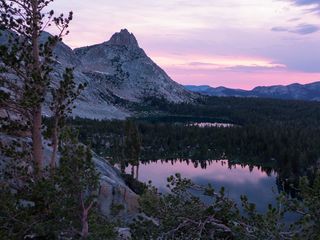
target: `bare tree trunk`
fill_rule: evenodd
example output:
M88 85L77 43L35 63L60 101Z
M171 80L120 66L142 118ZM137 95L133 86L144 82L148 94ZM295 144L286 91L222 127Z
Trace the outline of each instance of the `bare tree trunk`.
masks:
M134 165L132 165L131 170L131 175L133 179L134 177Z
M32 150L33 156L35 163L37 172L41 175L41 172L43 168L43 153L42 136L41 131L42 125L41 106L38 107L33 110L33 115L32 134Z
M81 235L82 239L87 239L87 238L89 234L88 216L88 212L87 209L83 209L82 218L82 228Z
M82 224L81 239L87 239L89 234L89 228L88 219L88 215L90 210L93 206L94 202L91 202L89 206L86 209L83 197L83 195L81 192L80 199L81 197L82 214L81 222Z
M138 180L139 176L139 167L140 163L138 163L138 165L136 167L136 180Z
M58 136L58 118L55 118L54 120L54 124L52 136L52 152L50 164L50 167L53 172L56 167L56 158L59 141Z
M121 173L124 174L125 174L125 171L126 167L124 163L122 161L120 164Z
M39 54L39 19L38 0L31 0L32 14L32 45L33 63L34 79L32 81L35 88L35 94L38 94L40 99L43 97L43 89L41 85L41 74ZM33 110L32 138L33 142L33 156L39 176L41 174L43 167L43 150L41 129L42 125L41 106L41 102L37 102Z

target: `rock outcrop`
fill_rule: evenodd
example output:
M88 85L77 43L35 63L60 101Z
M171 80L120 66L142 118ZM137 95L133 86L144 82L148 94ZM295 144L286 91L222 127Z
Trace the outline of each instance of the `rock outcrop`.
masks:
M172 80L164 71L151 60L139 46L137 41L133 34L124 29L120 32L113 35L110 40L104 43L82 48L75 49L75 53L81 61L82 65L78 69L98 85L100 89L109 89L113 94L122 99L139 102L146 97L163 97L169 101L176 102L190 101L194 96L180 85Z
M118 33L116 33L106 42L73 50L63 43L59 43L54 52L57 58L54 76L57 83L61 78L65 67L74 67L74 75L77 83L86 83L87 86L79 98L76 102L76 108L73 112L74 116L93 119L108 119L113 118L122 119L132 115L132 112L126 108L126 103L131 102L139 103L144 101L144 99L150 97L163 98L171 102L189 102L196 98L196 95L187 90L182 86L174 81L155 63L150 59L139 45L134 35L124 28ZM50 115L48 108L44 114Z
M96 169L100 176L100 186L98 190L98 206L102 214L107 217L113 218L117 217L124 221L132 219L138 212L138 195L133 192L125 183L121 177L120 172L115 168L106 160L93 153L93 161L95 165ZM4 134L0 134L0 143L4 145L11 145L11 142L18 141L27 147L31 143L31 139L29 137L25 137L9 136ZM50 157L53 149L49 146L49 142L45 141L44 148L45 165L48 166L50 162ZM0 155L0 171L4 170L9 162L12 161L10 158ZM118 212L114 213L114 207L120 207ZM31 166L29 168L31 172L33 170ZM60 156L58 153L58 160Z
M114 208L120 207L120 210L116 213L117 217L124 219L129 219L135 216L138 212L138 197L131 189L127 187L125 183L121 177L119 171L113 167L105 160L101 158L94 154L94 161L97 169L100 174L100 184L98 202L101 213L106 216L114 216Z
M73 50L68 46L62 42L58 43L54 50L54 54L56 58L53 68L52 79L53 77L52 86L58 86L59 81L63 79L63 75L66 68L73 68L75 81L78 84L86 84L87 86L81 94L75 103L76 107L73 112L73 116L92 119L123 119L132 115L132 110L128 107L133 102L138 104L142 102L147 98L160 98L175 103L192 101L198 96L187 90L181 85L175 82L155 63L150 59L139 45L134 35L124 28L119 32L114 34L108 41L102 43ZM3 32L0 36L0 45L8 44L8 32ZM40 42L44 43L51 34L44 32L40 38ZM44 109L43 115L51 116L48 103ZM47 102L50 102L50 93L47 97Z

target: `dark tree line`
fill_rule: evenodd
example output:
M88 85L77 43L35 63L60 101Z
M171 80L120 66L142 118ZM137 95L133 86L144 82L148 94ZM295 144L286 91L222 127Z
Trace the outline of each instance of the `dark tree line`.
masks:
M158 109L166 109L167 115L148 116L134 119L140 134L141 148L141 161L148 161L162 159L171 159L182 158L198 162L205 166L204 161L212 159L227 159L232 163L239 164L257 165L270 170L276 170L281 178L296 182L300 176L314 176L320 155L320 116L320 108L318 102L289 101L262 99L209 98L198 104L172 104L159 100L147 104L151 108L160 105ZM119 157L119 139L123 139L125 135L125 123L121 121L99 121L80 119L75 119L69 122L80 130L80 139L86 143L90 143L95 150L104 156L115 158ZM188 125L193 122L225 122L234 124L234 127L223 127L219 128L211 127L202 128ZM175 115L167 114L174 111Z

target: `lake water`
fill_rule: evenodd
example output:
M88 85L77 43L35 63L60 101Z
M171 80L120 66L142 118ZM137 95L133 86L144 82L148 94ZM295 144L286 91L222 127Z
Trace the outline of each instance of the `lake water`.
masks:
M276 183L276 173L272 173L268 174L257 167L249 168L248 166L234 165L230 166L226 160L207 162L206 168L202 168L200 165L196 166L193 162L179 161L159 161L146 164L140 164L139 171L139 180L143 182L147 182L151 180L153 185L157 187L162 192L169 191L166 187L167 183L167 177L176 173L180 173L182 177L191 179L195 183L206 186L209 182L217 192L221 186L225 187L226 195L233 199L239 204L241 195L247 195L250 201L256 204L259 211L263 211L266 210L269 203L274 203L278 192L278 189Z
M202 128L227 128L236 127L236 125L234 124L227 123L211 122L198 122L194 123L190 123L186 125L189 126L194 126Z

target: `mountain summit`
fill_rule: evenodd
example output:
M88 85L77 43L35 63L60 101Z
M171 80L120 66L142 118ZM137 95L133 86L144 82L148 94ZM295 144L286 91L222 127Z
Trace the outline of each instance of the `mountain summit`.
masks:
M108 42L109 44L114 45L118 45L139 47L138 44L137 40L136 40L135 36L126 29L122 29L120 32L113 34L113 35Z
M54 52L57 58L54 77L59 81L62 77L65 67L74 67L74 75L76 83L85 83L87 86L76 102L76 107L73 112L74 116L86 118L97 119L124 118L133 114L127 107L130 103L142 103L149 98L160 98L175 103L192 101L197 95L187 90L182 86L174 81L155 63L147 56L143 49L139 47L138 42L133 34L126 29L122 29L120 32L113 34L109 41L104 42L100 44L79 48L73 50L63 43L58 44ZM45 113L50 115L49 109Z

